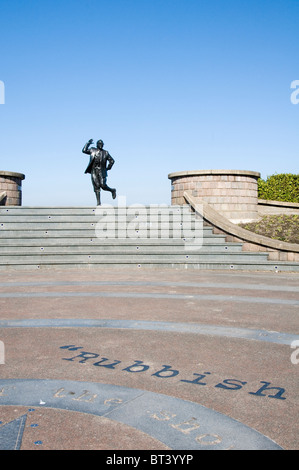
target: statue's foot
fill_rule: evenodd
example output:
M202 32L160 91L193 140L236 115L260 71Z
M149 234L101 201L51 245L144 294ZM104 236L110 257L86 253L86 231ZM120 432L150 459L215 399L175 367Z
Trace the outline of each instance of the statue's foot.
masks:
M113 189L112 192L112 198L115 199L116 197L116 189Z

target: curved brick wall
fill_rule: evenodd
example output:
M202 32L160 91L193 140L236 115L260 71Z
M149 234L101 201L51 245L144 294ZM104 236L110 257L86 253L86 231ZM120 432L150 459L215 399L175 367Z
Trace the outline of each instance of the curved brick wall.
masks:
M193 171L178 172L169 174L168 177L171 181L172 185L171 198L171 203L181 205L186 204L184 197L184 191L189 191L193 197L203 198L208 203L216 210L233 222L238 223L253 220L258 218L258 190L257 183L260 173L251 171L233 170L197 170Z
M11 206L13 205L18 206L22 206L22 180L26 178L24 174L5 171L0 171L0 194L4 192L6 193L6 197L0 201L0 205L7 205Z

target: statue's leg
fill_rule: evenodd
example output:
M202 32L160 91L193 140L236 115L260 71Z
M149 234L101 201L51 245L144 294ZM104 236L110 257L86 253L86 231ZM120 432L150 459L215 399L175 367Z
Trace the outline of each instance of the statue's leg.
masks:
M112 188L109 187L106 182L106 177L102 177L101 186L102 189L106 191L108 191L112 193L112 198L115 199L116 197L116 189Z
M94 171L91 173L91 177L94 191L96 196L97 204L97 205L101 205L101 197L100 193L101 189L101 182L99 178L98 172Z
M98 206L101 205L101 199L100 190L97 190L95 191L97 203Z
M116 197L116 189L112 188L108 187L110 186L104 185L106 186L102 187L102 189L108 191L112 193L112 198L115 199Z

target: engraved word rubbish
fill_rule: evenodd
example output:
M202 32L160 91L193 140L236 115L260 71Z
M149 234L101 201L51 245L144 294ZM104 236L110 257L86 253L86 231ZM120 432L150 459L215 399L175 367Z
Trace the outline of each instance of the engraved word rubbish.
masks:
M149 372L151 377L162 380L166 380L175 378L181 382L199 386L211 386L211 372L205 372L201 373L193 372L193 377L177 379L181 374L180 370L175 369L170 365L162 365L162 368L156 371L152 370L152 366L146 364L141 360L134 360L133 364L123 367L121 360L111 360L105 357L101 357L96 353L84 351L82 346L78 347L74 345L66 345L59 348L79 352L75 356L68 358L62 358L63 361L76 362L79 364L84 364L88 363L97 368L101 367L112 370L119 370L124 373L139 373ZM260 397L266 397L281 400L286 400L285 393L285 389L281 387L272 386L271 382L260 380L258 390L254 391L249 391L248 394ZM222 382L212 385L215 388L232 392L242 390L248 381L243 381L232 378L225 378Z

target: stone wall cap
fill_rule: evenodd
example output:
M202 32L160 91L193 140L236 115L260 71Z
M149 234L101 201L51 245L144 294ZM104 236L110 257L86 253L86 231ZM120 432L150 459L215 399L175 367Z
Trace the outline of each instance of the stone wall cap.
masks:
M177 177L191 176L206 175L229 175L246 176L250 176L258 178L262 177L260 176L262 175L258 172L245 170L195 170L191 171L183 171L171 173L168 176L169 180L170 179Z
M271 206L284 207L289 207L298 209L299 207L299 203L288 202L284 201L268 200L258 199L258 204L261 205Z
M0 177L3 176L15 177L19 178L23 180L25 179L25 175L21 173L12 172L6 171L1 171L0 169Z

